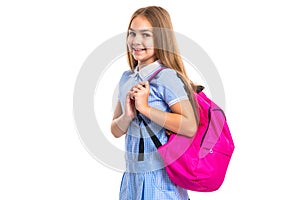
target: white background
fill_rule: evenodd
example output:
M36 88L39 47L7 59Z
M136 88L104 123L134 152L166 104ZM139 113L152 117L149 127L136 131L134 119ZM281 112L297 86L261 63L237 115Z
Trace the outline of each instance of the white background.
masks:
M113 36L126 31L131 14L139 7L149 5L161 5L169 11L173 21L174 29L198 43L208 54L213 61L222 79L226 96L226 113L236 147L224 184L219 191L212 193L202 193L190 192L190 198L207 200L216 199L299 199L299 140L299 77L297 69L300 65L299 57L300 35L299 25L300 13L297 1L286 0L278 1L257 0L249 1L173 1L169 0L153 1L148 0L104 1L29 1L0 1L0 141L0 199L7 200L32 199L95 199L117 199L122 174L102 165L91 156L80 141L73 118L73 94L76 78L84 61L94 49ZM122 144L116 139L109 139L116 144Z

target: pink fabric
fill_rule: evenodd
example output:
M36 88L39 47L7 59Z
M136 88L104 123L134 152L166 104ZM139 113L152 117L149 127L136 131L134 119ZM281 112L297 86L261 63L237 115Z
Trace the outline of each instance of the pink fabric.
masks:
M194 137L190 138L180 135L172 134L168 142L159 148L158 150L164 161L168 175L175 184L189 190L203 192L209 192L217 190L223 183L230 160L235 147L223 111L202 92L195 94L199 105L200 124ZM203 136L204 138L201 148L200 146ZM209 112L210 114L210 122L209 119Z

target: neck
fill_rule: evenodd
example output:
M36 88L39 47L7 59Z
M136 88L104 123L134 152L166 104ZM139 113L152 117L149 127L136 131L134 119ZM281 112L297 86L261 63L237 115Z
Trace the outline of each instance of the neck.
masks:
M149 65L157 61L157 60L152 61L154 62L148 63L138 63L137 67L138 69L139 72L140 70L148 65Z
M148 65L149 64L138 64L137 68L138 66L138 71L139 71L144 67Z

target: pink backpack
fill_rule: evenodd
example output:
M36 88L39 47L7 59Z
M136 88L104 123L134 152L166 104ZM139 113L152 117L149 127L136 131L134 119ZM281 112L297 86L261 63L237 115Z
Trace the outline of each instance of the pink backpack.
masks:
M190 138L180 135L172 134L166 144L162 145L155 135L144 120L140 118L146 127L150 136L163 160L168 174L171 181L177 185L188 190L203 192L211 192L219 189L224 180L229 163L235 147L231 135L223 110L212 101L201 91L199 93L195 93L195 96L199 105L200 124L194 137ZM153 73L153 75L147 80L149 81L160 71L165 68L162 68Z

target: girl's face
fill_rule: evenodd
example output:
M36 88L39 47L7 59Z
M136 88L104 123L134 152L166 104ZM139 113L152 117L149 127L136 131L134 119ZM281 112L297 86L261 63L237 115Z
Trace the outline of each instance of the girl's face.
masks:
M132 54L134 58L134 59L138 61L138 66L150 64L156 60L154 50L154 41L153 36L152 27L150 23L145 17L141 16L136 16L132 21L131 25L129 29L127 41L128 48Z

